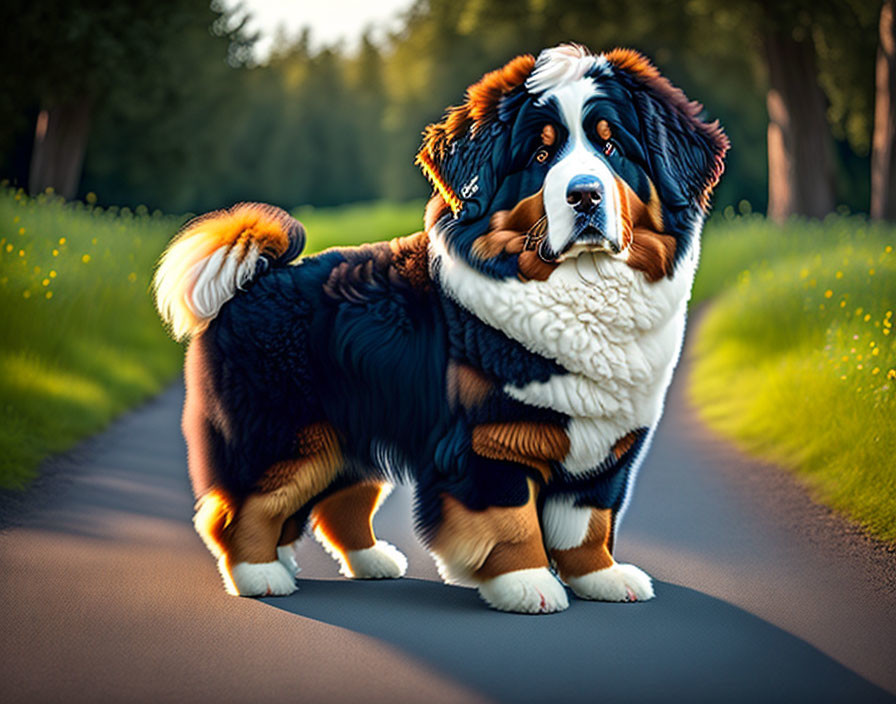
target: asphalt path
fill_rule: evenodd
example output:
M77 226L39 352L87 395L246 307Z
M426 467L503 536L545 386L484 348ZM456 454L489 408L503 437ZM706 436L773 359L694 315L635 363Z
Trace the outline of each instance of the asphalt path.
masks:
M617 541L617 559L636 563L655 577L656 600L635 605L572 601L568 611L550 616L510 615L487 610L473 590L441 585L431 559L411 532L411 489L399 487L377 515L376 532L409 555L409 577L389 582L356 582L339 578L334 562L308 537L301 546L299 591L286 598L240 599L224 595L213 562L190 525L192 507L178 422L184 387L177 385L68 454L45 466L46 478L17 502L0 504L7 527L0 535L0 697L3 702L60 701L356 701L655 701L896 701L896 588L887 571L892 554L878 553L872 570L862 541L842 540L843 525L823 520L803 492L777 470L746 460L702 430L684 396L686 363L672 387L666 412Z

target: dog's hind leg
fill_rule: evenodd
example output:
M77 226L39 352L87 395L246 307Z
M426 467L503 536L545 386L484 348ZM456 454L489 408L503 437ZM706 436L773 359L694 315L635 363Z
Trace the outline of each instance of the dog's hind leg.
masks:
M341 565L340 572L346 577L360 579L398 578L406 574L407 560L399 550L387 542L376 538L372 524L374 514L391 491L391 484L371 481L356 484L340 490L321 500L312 510L311 519L315 537Z
M325 423L306 428L301 434L303 451L299 457L277 463L268 469L256 485L257 490L245 497L219 532L219 566L229 593L247 596L284 595L294 592L297 564L284 560L283 545L298 538L292 518L299 509L328 486L342 468L342 459L334 431Z

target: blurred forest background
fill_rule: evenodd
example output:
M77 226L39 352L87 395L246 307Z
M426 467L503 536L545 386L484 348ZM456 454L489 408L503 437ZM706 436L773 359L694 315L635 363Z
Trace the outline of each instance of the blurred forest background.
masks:
M878 140L873 139L876 62L889 67L877 90L887 92L893 79L892 26L889 49L879 43L880 3L870 0L633 0L623 3L606 0L419 0L405 13L400 30L375 43L367 36L351 52L341 45L317 47L308 34L280 40L270 58L258 66L253 59L253 37L245 29L246 9L203 0L135 0L128 2L37 0L6 0L0 8L2 66L16 68L0 73L0 177L35 194L50 187L68 199L96 194L100 204L143 205L169 212L201 211L252 198L291 208L300 205L326 206L381 199L399 201L427 196L428 186L412 164L422 128L461 98L467 84L516 55L571 40L599 50L632 45L649 55L662 71L724 124L733 145L715 207L766 212L778 221L794 213L820 217L837 208L869 212L873 150L877 152L880 199L888 192L893 127L888 122Z

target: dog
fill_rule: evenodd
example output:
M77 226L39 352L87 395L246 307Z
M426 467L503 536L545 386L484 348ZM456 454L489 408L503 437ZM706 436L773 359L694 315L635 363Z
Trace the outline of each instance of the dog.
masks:
M416 528L447 582L473 586L494 609L526 613L553 613L568 608L567 586L581 599L639 602L654 597L650 576L635 566L616 562L612 547L640 465L662 414L664 398L682 346L687 304L698 260L700 233L729 143L719 124L701 120L702 107L671 85L643 55L625 48L598 54L570 43L516 58L469 87L464 101L427 129L416 162L434 187L419 233L379 243L331 250L297 260L306 240L303 226L279 208L246 202L186 224L163 254L153 282L158 310L176 339L187 339L183 428L196 503L195 527L217 560L228 592L244 596L287 595L296 589L295 543L308 526L351 578L398 578L406 572L406 557L374 534L371 520L395 481L414 480Z

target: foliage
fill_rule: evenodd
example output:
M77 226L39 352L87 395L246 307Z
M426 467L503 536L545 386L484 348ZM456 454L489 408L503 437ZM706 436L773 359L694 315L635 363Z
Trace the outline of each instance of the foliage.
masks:
M105 203L148 203L167 212L200 211L254 198L292 207L303 204L323 206L377 199L402 200L425 197L428 185L412 164L422 128L460 100L467 84L514 56L564 41L579 41L599 50L619 45L633 45L652 57L664 73L707 106L707 116L721 118L734 144L716 201L722 207L745 199L762 211L766 201L766 79L759 32L763 5L757 2L633 0L622 4L605 0L554 2L535 0L419 0L407 11L401 30L378 46L366 38L357 52L338 47L313 48L309 33L282 43L268 62L256 67L244 63L252 40L241 29L240 14L209 9L207 0L120 4L107 14L98 0L74 5L56 0L16 1L0 12L0 26L17 30L0 48L5 65L17 68L0 74L0 87L10 99L0 111L0 174L23 179L41 87L51 83L59 90L90 90L99 95L81 192L96 191ZM795 31L811 32L819 54L820 80L830 101L829 118L838 139L840 201L859 211L867 208L868 178L867 156L876 10L860 0L826 3L792 0L774 5Z
M716 222L708 231L696 293L698 298L719 294L706 316L698 338L691 392L705 422L747 450L795 470L818 499L837 508L881 539L896 540L896 438L891 425L896 412L896 335L893 330L896 307L896 232L892 227L872 226L860 218L831 216L822 223L793 221L780 229L756 217Z
M71 203L46 195L31 200L20 191L0 189L0 314L4 323L0 344L0 488L21 487L32 478L38 462L48 454L64 450L82 437L100 429L119 413L156 392L180 370L183 349L169 340L151 303L148 288L156 258L183 220L139 207L134 211ZM379 203L335 209L302 209L297 213L309 231L308 253L334 245L386 239L420 229L423 202L396 205Z
M31 200L18 191L4 188L0 193L0 309L3 319L3 334L0 338L0 487L22 486L33 476L35 464L48 453L63 450L84 435L96 431L122 410L153 394L176 374L181 362L181 350L168 339L151 304L147 291L154 260L180 220L138 208L136 212L64 203L48 195Z

